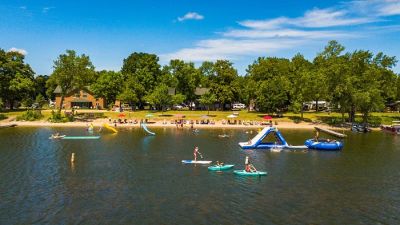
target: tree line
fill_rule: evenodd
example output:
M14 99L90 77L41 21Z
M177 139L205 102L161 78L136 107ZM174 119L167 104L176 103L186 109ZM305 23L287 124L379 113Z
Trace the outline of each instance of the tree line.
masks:
M375 54L367 50L356 50L352 52L345 52L345 47L335 41L330 41L326 46L312 61L308 60L301 54L297 54L290 59L273 57L260 57L247 67L246 74L240 76L230 60L218 60L214 62L204 62L197 68L194 63L177 59L171 60L168 65L160 66L158 57L154 54L134 52L126 58L120 71L97 71L87 55L78 55L74 50L68 50L54 61L52 74L48 76L37 76L28 64L24 62L24 56L16 52L6 52L0 48L0 107L13 107L16 101L26 105L54 98L53 91L57 86L61 87L61 106L65 96L73 89L89 86L96 97L104 97L108 103L113 104L117 99L142 109L147 103L161 110L169 104L189 103L196 100L195 91L197 87L209 88L209 92L202 96L198 101L207 106L217 104L222 111L226 105L235 102L254 103L257 109L263 112L276 113L288 110L302 114L305 102L315 101L318 109L318 101L328 101L334 110L348 115L350 121L354 120L356 111L362 113L363 119L367 120L370 112L383 110L385 105L400 99L400 78L392 69L398 61L394 56L388 56L380 52ZM175 88L176 95L168 95L169 88Z

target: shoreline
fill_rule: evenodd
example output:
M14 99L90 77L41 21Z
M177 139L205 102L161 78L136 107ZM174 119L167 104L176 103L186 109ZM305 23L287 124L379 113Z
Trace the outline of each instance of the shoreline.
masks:
M104 123L108 124L113 127L115 127L113 123L109 123L108 119L99 119L89 122L79 122L53 123L46 121L14 121L0 122L0 125L14 124L21 127L87 127L92 124L96 127L101 127ZM302 123L286 122L279 122L277 125L273 124L274 127L285 129L308 129L306 130L314 129L314 127L319 127L327 129L336 130L348 130L349 128L332 127L326 124L316 124L301 122ZM238 129L261 128L269 126L270 125L240 125L224 124L220 121L216 121L215 124L193 124L193 128L222 129L229 128ZM169 124L171 123L164 124L163 121L155 121L147 124L148 127L153 127L157 128L162 127L177 128L176 124ZM127 128L136 127L140 128L140 124L126 123L121 124L117 124L116 128ZM183 127L185 128L189 128L192 126L189 124L184 124ZM179 124L179 128L181 127Z

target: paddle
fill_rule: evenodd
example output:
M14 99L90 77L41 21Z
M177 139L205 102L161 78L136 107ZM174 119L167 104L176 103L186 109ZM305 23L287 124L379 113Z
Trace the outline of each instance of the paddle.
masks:
M202 154L198 151L197 152L200 156L202 160L203 158Z

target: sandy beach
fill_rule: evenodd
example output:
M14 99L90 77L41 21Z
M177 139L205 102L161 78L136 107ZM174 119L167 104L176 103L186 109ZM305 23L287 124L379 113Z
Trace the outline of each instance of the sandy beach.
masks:
M90 122L79 122L53 123L46 121L4 121L0 122L0 125L7 125L14 124L18 126L27 127L86 127L92 124L96 127L101 127L105 123L111 126L115 127L115 123L110 123L108 119L97 119ZM275 127L285 129L313 129L317 126L323 128L342 130L343 128L332 127L328 125L324 124L316 124L304 122L299 123L287 122L279 122L278 124L274 124ZM262 125L258 124L254 125L223 124L222 121L215 121L215 124L193 124L193 127L201 129L208 128L232 128L239 129L260 128L265 127L270 125ZM169 121L152 121L147 124L148 127L169 127L173 128L178 126L175 124L173 124ZM140 123L117 123L115 128L132 127L140 127ZM187 123L182 126L189 128L192 126L188 123Z

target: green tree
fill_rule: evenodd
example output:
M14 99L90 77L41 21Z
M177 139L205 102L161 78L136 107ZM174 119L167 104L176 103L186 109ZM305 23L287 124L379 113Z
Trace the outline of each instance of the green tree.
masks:
M214 64L214 74L210 75L211 87L211 92L216 96L217 100L220 104L222 110L225 110L225 103L231 103L235 100L234 98L236 94L237 90L234 81L238 78L238 74L236 70L233 66L232 63L227 60L217 60Z
M289 81L286 77L275 77L270 80L262 82L258 89L256 93L257 97L256 99L257 105L261 111L264 111L272 113L279 113L284 108L288 105L289 98L288 93L281 90L289 90L291 85Z
M96 98L97 97L104 97L106 100L107 104L114 104L115 101L117 96L122 92L123 86L123 78L121 73L112 71L107 71L103 70L103 71L98 72L98 77L95 83L93 83L90 87L90 88L93 92Z
M395 97L395 75L388 69L395 65L396 61L395 58L386 56L379 52L374 58L372 53L368 51L359 50L352 53L350 59L350 68L355 81L353 85L356 87L353 97L355 103L356 109L363 114L363 122L367 123L368 117L371 111L383 110L385 103L385 99L392 101ZM382 60L387 62L381 64ZM389 86L389 90L385 85ZM385 58L390 60L386 61Z
M117 97L120 101L128 103L133 110L137 107L134 106L139 102L139 99L134 92L133 92L129 89L128 88L124 88L123 90Z
M257 84L256 99L256 104L259 109L263 111L272 112L278 112L285 108L289 105L291 96L291 84L292 76L291 65L290 60L282 58L268 57L260 57L248 67L247 72L247 76Z
M117 97L117 99L123 102L127 102L134 110L136 107L136 105L140 104L141 100L140 100L145 94L145 90L143 86L137 81L136 77L129 77L125 82L125 84L122 91Z
M172 96L172 104L180 104L184 102L186 98L186 96L182 94L176 94Z
M241 89L241 93L243 101L247 104L248 108L248 111L250 111L250 106L256 99L256 94L258 87L257 82L252 79L249 76L245 76L243 79L243 88Z
M37 77L36 75L34 82L35 80L35 94L36 96L40 94L43 98L44 97L46 96L47 88L46 84L49 78L49 76L45 75L38 75Z
M397 75L396 84L397 95L396 100L400 100L400 75Z
M77 56L75 51L71 50L67 50L65 54L61 54L54 62L52 77L51 82L55 82L61 89L61 98L59 111L61 111L63 105L64 99L68 92L72 91L75 88L81 88L91 83L95 78L94 67L89 58L89 56L83 55Z
M311 72L313 68L312 63L305 59L304 56L298 53L291 60L291 70L293 74L291 83L292 83L291 93L289 94L293 97L290 99L291 103L291 110L294 112L301 112L301 119L303 119L304 107L304 102L311 101L312 97L309 91L310 89L314 91L315 87L311 87L310 83L310 79L312 79Z
M214 75L215 77L215 72L214 63L209 61L204 61L199 68L200 76L200 85L203 87L210 87L211 85L211 79Z
M173 78L176 79L176 92L186 96L186 100L190 102L194 101L196 97L195 92L196 87L200 84L200 70L196 69L193 63L186 63L181 60L171 60L168 66L166 67Z
M139 99L139 107L142 108L144 107L144 96L151 94L153 90L159 83L163 76L161 72L160 65L158 64L159 58L155 54L141 53L134 52L123 61L123 65L121 70L123 77L125 81L130 78L135 80L138 82L137 87L132 90ZM140 92L144 89L144 93Z
M146 96L145 98L150 104L151 105L156 107L154 108L161 109L163 114L164 111L166 106L171 104L172 100L171 96L168 93L168 86L164 84L161 84L155 88L153 92Z
M24 62L24 55L13 51L7 52L0 48L0 96L6 105L13 109L15 101L20 101L24 99L31 98L33 94L32 91L32 87L34 87L34 73L30 66ZM21 84L18 83L21 82Z
M39 105L39 108L42 108L46 101L44 97L40 92L36 97L35 102L36 103Z
M29 107L32 103L32 95L34 94L35 90L35 85L34 80L30 77L26 77L19 73L17 73L14 79L13 78L10 82L9 90L14 93L18 93L19 99L23 102L25 107Z
M210 105L214 104L217 100L216 96L210 92L208 92L201 96L201 98L199 100L200 103L206 106L207 106L208 115L209 115L210 107Z
M336 106L342 114L343 119L344 117L344 113L347 112L349 113L349 118L353 117L355 110L355 105L352 96L354 90L353 83L353 78L350 73L348 68L349 64L349 54L342 55L345 48L336 41L330 41L324 49L324 51L318 54L313 63L314 63L316 73L322 75L327 79L324 85L326 84L330 92L326 100L330 100L332 104L336 105Z

